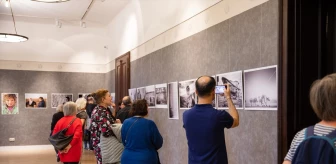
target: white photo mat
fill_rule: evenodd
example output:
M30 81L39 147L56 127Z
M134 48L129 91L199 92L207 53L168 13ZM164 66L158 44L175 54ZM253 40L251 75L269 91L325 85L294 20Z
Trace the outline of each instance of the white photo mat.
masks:
M244 98L243 95L244 94L243 89L243 82L242 71L236 71L234 72L230 72L216 75L216 79L217 85L224 85L225 83L229 83L231 92L231 99L237 110L238 109L243 109ZM228 106L227 101L225 97L218 94L216 98L216 102L218 110L219 109L228 109Z
M253 69L245 70L244 73L244 98L245 96L244 106L245 110L277 110L278 106L278 88L277 67L275 64L274 66L270 66Z
M197 100L196 94L195 91L195 83L196 79L191 79L193 80L182 81L178 82L179 100L179 105L180 109L189 109L193 107L196 104Z
M71 93L52 93L51 96L51 108L57 108L57 106L66 102L66 97L69 97L70 99L70 101L74 101L73 98L73 94Z
M155 86L153 85L149 85L151 86L146 86L145 89L146 93L145 91L145 98L147 102L149 108L155 108Z
M25 108L28 109L46 109L48 104L46 103L48 102L47 93L25 93ZM32 108L29 104L29 100L31 99L35 102L35 106L33 107ZM44 101L45 105L45 107L40 107L38 106L42 106L43 103L41 102L40 104L40 97L42 97Z
M131 88L133 89L129 89L128 92L132 102L134 102L136 100L136 96L137 88Z
M1 93L1 98L2 106L1 110L2 109L1 113L2 115L6 115L19 114L19 93ZM7 95L10 94L12 95L8 97L13 97L15 95L16 100L14 99L15 102L13 103L16 104L12 107L14 107L13 112L14 112L15 108L17 109L17 113L4 113L6 111L10 109L7 109L7 104L4 97L6 95Z
M138 89L137 87L136 94L136 100L145 99L146 89L145 87L139 87Z
M178 114L179 105L178 86L178 82L170 82L172 83L168 83L168 93L169 97L168 99L169 103L168 110L168 119L179 119L179 112Z
M159 84L155 85L155 107L158 108L168 108L168 96L167 83L163 83L165 84Z

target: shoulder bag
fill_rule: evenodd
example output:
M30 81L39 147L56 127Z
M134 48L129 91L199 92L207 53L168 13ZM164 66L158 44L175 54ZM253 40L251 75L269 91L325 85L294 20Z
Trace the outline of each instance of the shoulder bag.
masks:
M53 135L51 135L48 139L50 142L55 148L55 149L59 150L63 150L65 148L69 145L73 138L73 134L68 136L65 135L65 134L70 126L71 126L74 121L75 121L76 117L74 117L67 127L61 130Z

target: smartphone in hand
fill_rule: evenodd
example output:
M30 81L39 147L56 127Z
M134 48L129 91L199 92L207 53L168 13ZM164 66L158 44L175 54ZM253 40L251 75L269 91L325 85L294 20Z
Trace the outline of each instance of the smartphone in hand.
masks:
M224 87L226 90L226 85L217 85L215 88L215 94L223 94L224 92Z

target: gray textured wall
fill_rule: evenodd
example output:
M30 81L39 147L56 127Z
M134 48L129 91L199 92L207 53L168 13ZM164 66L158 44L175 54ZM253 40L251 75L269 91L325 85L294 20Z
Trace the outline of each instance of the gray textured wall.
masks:
M112 93L115 92L115 70L113 70L105 74L105 85L108 90Z
M107 88L104 84L106 74L84 73L72 73L50 72L27 71L5 70L0 70L0 93L8 92L11 93L19 93L19 114L15 115L0 115L0 146L32 145L42 145L49 144L48 138L50 131L50 125L52 116L55 112L55 108L51 108L50 101L51 97L51 93L73 93L75 101L78 97L78 93L89 93L94 91L99 88ZM47 109L25 109L25 93L48 93ZM9 142L9 137L13 137L17 140L14 142Z
M183 40L152 53L131 63L131 88L139 87L170 82L187 80L199 77L201 75L211 75L272 65L277 65L278 51L278 0L271 0L263 4L221 23ZM230 164L277 164L277 111L251 111L239 110L240 118L240 126L236 128L225 131ZM162 163L167 164L183 164L187 163L188 149L184 130L182 127L182 114L185 110L179 110L179 120L168 120L168 109L150 109L150 114L149 118L155 121L164 139L163 147L159 150Z

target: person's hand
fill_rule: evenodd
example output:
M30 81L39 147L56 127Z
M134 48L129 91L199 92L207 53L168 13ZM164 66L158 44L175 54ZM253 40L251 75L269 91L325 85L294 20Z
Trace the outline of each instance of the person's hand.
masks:
M68 146L61 151L61 153L68 153L68 152L70 149L71 148L71 144L68 145Z
M111 103L113 104L111 105L113 108L114 110L116 105L115 104L115 103Z
M115 123L121 124L121 123L120 119L116 119Z
M224 87L224 94L226 98L226 99L230 99L231 98L230 85L231 84L227 83L224 85L227 87Z

